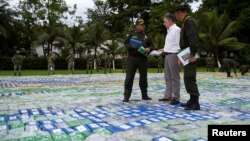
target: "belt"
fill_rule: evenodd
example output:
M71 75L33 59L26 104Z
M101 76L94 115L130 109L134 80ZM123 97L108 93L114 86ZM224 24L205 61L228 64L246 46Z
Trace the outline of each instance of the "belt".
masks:
M177 54L177 53L164 52L165 54L166 55Z

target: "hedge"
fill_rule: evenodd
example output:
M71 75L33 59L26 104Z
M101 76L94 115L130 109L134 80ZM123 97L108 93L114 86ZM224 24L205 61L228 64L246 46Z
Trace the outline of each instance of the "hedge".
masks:
M32 70L46 70L47 68L47 62L44 57L40 57L38 58L24 58L23 62L22 67L23 70L27 69ZM3 70L12 70L13 68L13 64L11 61L12 58L10 57L0 57L0 69ZM66 58L57 58L55 61L55 67L56 69L65 70L67 69L67 63L65 59ZM75 62L75 69L86 69L86 59L76 59ZM148 67L151 68L157 68L157 58L155 57L150 56L148 59ZM117 59L116 58L115 63L117 69L121 69L122 66L121 59ZM204 66L206 65L205 58L200 58L198 66ZM104 63L103 59L102 62L101 67L103 67L104 66L103 61Z

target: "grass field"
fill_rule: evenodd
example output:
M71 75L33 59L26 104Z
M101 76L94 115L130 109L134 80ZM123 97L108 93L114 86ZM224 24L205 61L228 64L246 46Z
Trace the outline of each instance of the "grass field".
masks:
M22 72L22 76L39 75L48 75L48 74L47 70L23 70ZM13 74L13 70L0 70L0 76L12 76ZM56 75L60 74L61 75L66 75L70 73L66 70L56 70L55 73ZM86 74L86 70L77 70L76 69L75 74ZM150 73L157 73L157 68L149 68L148 71ZM95 69L93 72L93 74L103 74L104 72L104 70L99 70L98 73ZM199 69L198 67L198 72L205 72L206 70L206 68L204 67L200 67ZM122 70L120 69L115 69L117 70L112 70L112 73L122 73ZM218 71L218 69L215 70Z

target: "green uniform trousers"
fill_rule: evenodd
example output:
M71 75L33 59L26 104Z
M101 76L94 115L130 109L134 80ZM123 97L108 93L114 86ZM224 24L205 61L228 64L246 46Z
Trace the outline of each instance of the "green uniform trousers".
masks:
M130 56L127 58L126 75L125 83L124 87L125 91L124 92L124 97L125 99L129 99L131 95L133 84L134 78L137 68L139 69L139 85L141 90L142 98L146 98L148 97L147 92L148 83L147 80L147 58L142 58Z
M196 81L196 76L197 66L197 62L193 63L189 63L188 65L184 66L184 82L187 93L188 93L192 96L197 96L201 95L199 93L198 87Z

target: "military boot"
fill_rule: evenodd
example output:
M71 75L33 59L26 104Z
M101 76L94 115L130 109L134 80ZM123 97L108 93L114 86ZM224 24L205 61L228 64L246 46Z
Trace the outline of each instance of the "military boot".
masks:
M199 97L200 96L192 96L191 104L190 104L186 106L185 105L185 110L200 110Z

